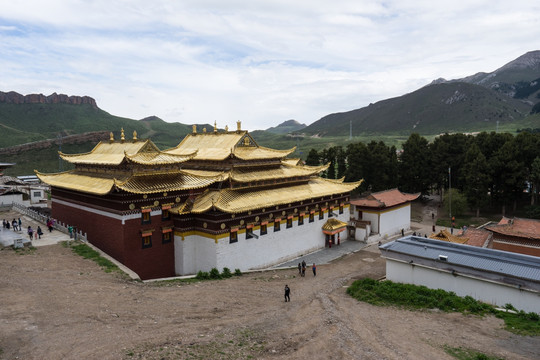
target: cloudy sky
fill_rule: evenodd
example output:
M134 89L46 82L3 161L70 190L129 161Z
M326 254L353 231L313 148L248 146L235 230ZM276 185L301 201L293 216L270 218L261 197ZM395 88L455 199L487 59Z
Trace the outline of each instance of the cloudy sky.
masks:
M48 0L2 1L0 13L0 91L15 91L23 94L52 92L93 97L100 108L114 115L138 119L154 115L168 122L197 123L218 123L218 127L234 127L238 119L246 130L264 129L291 118L309 124L330 113L352 110L381 100L411 92L439 77L449 79L463 77L480 71L491 72L528 51L540 50L540 2L536 0L462 0L446 1L420 0L308 0L144 0Z

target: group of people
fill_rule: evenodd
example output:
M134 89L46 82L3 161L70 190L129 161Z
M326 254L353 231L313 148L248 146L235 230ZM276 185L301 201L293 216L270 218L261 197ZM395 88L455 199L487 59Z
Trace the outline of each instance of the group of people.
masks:
M16 219L18 220L14 219L10 222L9 219L7 222L4 218L3 223L3 228L9 230L12 226L14 232L15 231L20 231L22 222L20 218Z
M298 263L298 270L301 277L304 277L305 275L306 267L306 263L304 260L300 263ZM314 262L312 267L313 275L316 276L316 266Z
M305 273L306 269L307 266L305 261L304 260L300 263L298 263L298 270L301 277L305 277ZM290 295L291 291L288 285L285 285L284 293L285 301L286 302L290 302ZM316 276L316 271L317 269L315 263L313 263L312 268L313 276Z
M41 239L41 235L44 235L40 226L38 226L36 231L33 230L31 226L28 226L27 231L28 237L29 235L30 240L35 239L37 240L39 236L39 239Z

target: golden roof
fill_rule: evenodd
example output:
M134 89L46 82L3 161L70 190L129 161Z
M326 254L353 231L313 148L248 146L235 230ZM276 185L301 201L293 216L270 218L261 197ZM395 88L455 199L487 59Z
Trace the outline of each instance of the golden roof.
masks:
M332 231L338 230L347 226L348 224L335 218L329 218L322 227L323 230Z
M69 154L59 153L62 159L75 164L88 164L111 165L119 165L124 159L127 153L133 155L142 151L145 152L159 152L159 150L150 140L143 141L108 142L100 141L91 152L76 154Z
M215 161L224 160L232 155L243 160L270 159L278 159L283 158L293 152L295 148L287 150L276 150L258 146L250 135L245 131L238 131L234 132L223 132L193 133L186 136L179 145L174 148L163 151L169 154L190 154L196 151L197 152L193 159L196 160L211 160Z
M184 155L166 154L162 152L143 152L132 155L125 154L125 157L132 162L139 164L146 165L151 165L172 164L181 163L191 159L195 156L195 153Z
M293 149L279 150L273 149L257 146L259 147L245 146L241 146L234 148L233 154L238 158L243 160L264 159L273 159L286 157L290 154L295 151L296 147L291 148Z
M209 175L203 177L185 171L157 172L137 174L133 175L128 174L124 175L111 173L87 173L75 170L54 174L43 174L35 171L40 180L52 186L84 192L93 194L104 195L110 192L114 187L132 193L154 193L170 191L196 189L206 187L218 181L222 181L225 175L221 173L217 173L213 176Z
M236 189L207 190L196 199L193 205L192 213L202 213L214 207L219 210L228 213L236 213L290 203L318 197L349 192L359 186L363 180L352 183L339 183L320 178L314 178L306 184L268 189L254 189L244 190Z
M86 174L76 171L71 171L53 174L46 174L35 171L39 179L43 182L56 187L76 190L87 193L99 195L105 195L111 191L115 183L115 174L110 173L108 174Z
M211 176L205 177L194 176L183 171L177 171L173 172L168 172L158 173L154 172L150 174L136 174L123 181L115 181L115 186L119 189L132 193L154 193L172 191L196 189L206 187L217 181L221 181L223 179L220 175L212 177Z
M231 179L238 182L243 182L262 181L285 178L315 175L328 168L329 164L320 166L292 166L285 163L281 167L273 169L260 169L254 170L242 168L235 168L231 173Z
M294 166L299 165L301 166L303 163L300 158L285 158L287 159L282 159L282 162L288 165Z
M446 230L442 229L444 230L439 231L439 233L430 235L429 238L439 240L455 243L463 244L467 242L469 239L465 237L459 237L452 234Z

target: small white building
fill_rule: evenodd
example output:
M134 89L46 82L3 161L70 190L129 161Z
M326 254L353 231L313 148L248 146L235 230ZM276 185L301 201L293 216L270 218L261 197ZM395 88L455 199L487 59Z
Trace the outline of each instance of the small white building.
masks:
M380 246L381 254L386 260L386 278L394 282L418 285L422 285L432 289L441 289L454 292L459 296L470 296L480 301L502 307L509 303L519 310L540 313L540 261L539 257L453 243L444 241L412 236L408 236Z
M371 242L379 241L379 239L388 237L410 229L411 207L411 202L417 199L421 193L413 194L403 193L396 188L371 194L363 198L351 201L351 226L349 230L349 237L362 241Z

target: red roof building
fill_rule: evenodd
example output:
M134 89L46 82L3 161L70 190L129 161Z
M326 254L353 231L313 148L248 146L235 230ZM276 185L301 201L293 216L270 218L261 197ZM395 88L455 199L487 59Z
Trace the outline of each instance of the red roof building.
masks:
M499 223L495 225L487 226L486 229L493 233L493 248L495 249L519 253L536 256L540 256L540 220L519 218L510 219L510 218L503 217Z
M403 193L396 188L374 193L362 198L351 201L351 211L352 223L361 224L361 228L366 230L353 229L352 232L355 232L355 238L359 240L366 240L371 235L376 234L380 237L390 236L401 232L410 229L411 202L417 199L421 193L413 194Z

